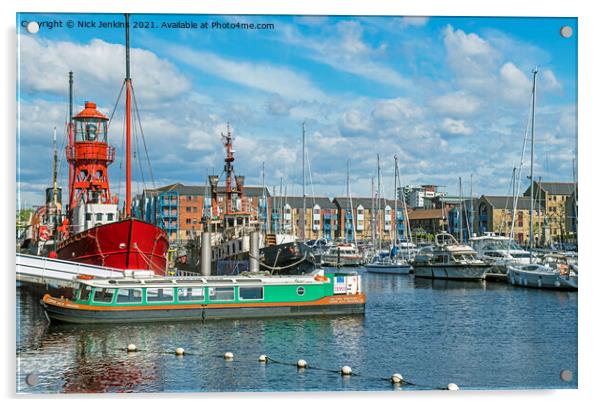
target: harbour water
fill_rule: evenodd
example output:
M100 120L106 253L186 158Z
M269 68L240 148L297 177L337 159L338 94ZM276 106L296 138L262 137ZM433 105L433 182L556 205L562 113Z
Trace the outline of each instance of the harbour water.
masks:
M49 325L39 304L39 297L22 288L17 288L17 391L28 393L93 392L195 392L278 391L368 391L415 390L444 387L452 381L465 389L577 388L577 364L577 293L520 288L493 282L459 282L419 279L412 276L363 274L363 286L367 296L366 313L361 316L256 319L103 326ZM274 359L293 363L300 359L307 360L310 369L298 370L294 366L275 363L259 364L257 359L263 353ZM419 385L395 387L386 379L396 372L401 373L407 381ZM338 370L342 365L349 365L358 376L344 377L330 371L311 368L315 367ZM35 373L38 382L30 387L24 378L31 373ZM560 375L563 370L572 371L572 381L562 381ZM129 343L135 343L141 352L128 353L124 350ZM226 361L220 356L229 351L234 353L235 361ZM178 347L184 348L188 354L178 358L173 351Z

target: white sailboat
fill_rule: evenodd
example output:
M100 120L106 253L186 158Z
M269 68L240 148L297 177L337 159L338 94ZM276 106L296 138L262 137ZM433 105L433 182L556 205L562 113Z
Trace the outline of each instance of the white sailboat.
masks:
M367 271L373 273L403 274L405 275L409 274L411 270L411 266L405 259L392 256L393 250L392 246L387 253L383 253L379 250L369 263L365 265ZM378 202L377 208L380 209L381 196L380 189L381 184L380 175L380 162L378 154L377 157L377 180L378 184L377 188ZM393 243L397 242L397 208L395 204L395 209L394 236ZM396 169L395 174L395 192L397 187L397 156L395 156ZM380 250L381 242L380 233L377 237L378 239L378 247ZM381 211L377 211L378 214Z
M536 263L532 254L533 250L534 238L533 234L534 230L533 224L534 220L533 212L534 200L534 180L533 176L534 154L534 128L536 93L536 76L538 72L537 67L533 70L532 98L531 105L531 151L530 174L530 221L529 246L531 254L529 264L510 264L507 268L507 279L510 284L517 286L563 290L578 290L578 279L576 271L571 271L568 264L552 263ZM514 226L514 218L512 223Z

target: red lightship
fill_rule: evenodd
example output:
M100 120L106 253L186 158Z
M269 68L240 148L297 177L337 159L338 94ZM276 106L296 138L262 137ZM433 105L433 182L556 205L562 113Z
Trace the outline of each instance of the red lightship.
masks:
M124 214L121 218L118 208L118 198L111 195L108 177L108 166L114 161L115 149L108 144L108 117L97 110L94 102L86 102L84 109L75 116L69 115L72 119L69 125L69 142L66 153L69 164L69 219L59 228L63 234L63 239L58 245L56 255L61 259L122 269L150 270L159 275L164 275L166 271L168 243L167 235L162 229L152 224L131 217L131 106L132 88L129 61L129 19L126 14L126 76L124 85L125 89L126 129L125 139L126 151L126 190Z

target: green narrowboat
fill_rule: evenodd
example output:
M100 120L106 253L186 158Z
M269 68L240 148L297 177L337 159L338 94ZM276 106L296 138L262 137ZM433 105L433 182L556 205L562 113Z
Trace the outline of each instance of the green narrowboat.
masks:
M364 314L365 298L361 286L361 277L356 273L319 273L314 275L290 276L230 276L162 277L106 279L91 279L80 275L78 287L71 298L57 298L46 294L41 301L50 322L80 323L119 323L257 317Z

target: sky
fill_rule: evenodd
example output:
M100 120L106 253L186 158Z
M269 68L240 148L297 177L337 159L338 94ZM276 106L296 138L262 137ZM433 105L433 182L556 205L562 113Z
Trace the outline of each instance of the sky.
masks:
M351 196L370 196L380 155L383 196L394 197L394 155L398 156L401 184L438 184L451 195L458 195L461 176L464 196L472 189L475 196L509 194L513 168L519 167L530 110L532 70L538 66L535 118L534 179L572 182L577 139L577 18L531 18L307 16L163 15L132 15L131 44L132 77L150 164L146 162L140 131L136 131L133 192L178 182L189 185L205 184L208 173L222 173L224 153L220 135L228 124L235 138L235 173L246 176L246 185L262 185L262 164L265 168L265 183L271 191L283 181L289 196L302 194L302 122L306 129L307 164L306 189L308 196L346 196L348 163ZM115 109L108 140L117 148L116 160L110 168L112 192L124 198L123 127L123 98L115 105L125 75L124 28L98 28L99 23L124 22L121 14L22 14L17 14L18 110L17 206L42 205L44 188L51 185L53 127L57 128L61 160L60 181L66 191L67 166L63 154L68 110L68 71L74 71L75 113L82 109L86 100L94 101L107 116ZM272 24L270 29L223 28L237 23ZM528 188L529 142L521 177L521 190ZM40 22L40 31L32 35L23 28L27 21ZM559 34L562 26L571 26L574 35L566 39ZM197 29L173 27L177 23L197 23ZM78 22L96 23L96 28L77 28Z

